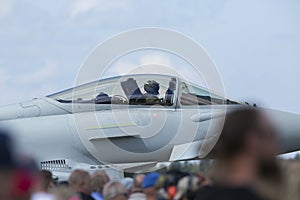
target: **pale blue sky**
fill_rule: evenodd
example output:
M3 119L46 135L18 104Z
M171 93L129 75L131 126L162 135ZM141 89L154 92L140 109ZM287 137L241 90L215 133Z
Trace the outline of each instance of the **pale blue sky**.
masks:
M111 36L130 29L142 27L160 27L176 30L194 39L204 47L216 64L223 78L227 96L237 100L247 100L254 101L263 106L294 112L300 114L300 96L299 89L300 81L298 77L300 73L300 1L294 0L268 0L263 1L257 0L246 1L240 0L196 0L192 1L126 0L115 1L95 0L36 1L24 0L0 0L0 90L3 94L0 103L2 105L49 94L72 86L78 69L82 61L95 46Z

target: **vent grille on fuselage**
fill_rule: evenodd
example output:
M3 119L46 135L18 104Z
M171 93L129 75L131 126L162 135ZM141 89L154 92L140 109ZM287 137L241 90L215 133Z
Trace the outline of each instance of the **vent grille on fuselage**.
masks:
M42 170L57 171L70 171L71 169L71 167L67 164L65 159L61 159L59 160L43 161L41 163L41 168Z

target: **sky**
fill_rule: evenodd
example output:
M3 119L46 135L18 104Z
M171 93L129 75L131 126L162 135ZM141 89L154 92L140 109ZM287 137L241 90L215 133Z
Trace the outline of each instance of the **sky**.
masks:
M108 38L121 32L144 27L157 27L171 29L186 35L200 44L208 53L216 65L222 77L227 96L235 100L254 102L262 106L296 113L300 114L300 93L298 88L300 84L299 76L300 72L300 1L296 0L196 0L185 1L175 0L118 0L107 1L103 0L65 0L61 1L45 0L41 1L19 0L0 0L0 90L2 94L0 100L0 105L8 104L43 96L72 87L81 64L93 49ZM144 52L134 54L125 59L117 61L115 65L127 66L150 63L154 61L168 65L184 65L171 56L158 52ZM123 72L111 69L116 75ZM190 76L185 70L185 76Z
M215 63L222 77L227 96L235 100L254 102L261 106L283 110L300 114L298 87L300 83L298 76L300 72L300 11L300 2L296 0L274 1L215 0L185 1L174 0L170 1L146 0L141 1L133 0L112 1L96 0L33 1L27 0L0 0L0 91L4 94L0 100L0 105L8 104L42 96L72 87L81 63L97 45L108 38L121 32L144 27L159 27L175 30L190 37L200 44L208 53ZM136 63L143 64L145 60L156 60L163 63L173 64L168 57L157 52L135 57Z

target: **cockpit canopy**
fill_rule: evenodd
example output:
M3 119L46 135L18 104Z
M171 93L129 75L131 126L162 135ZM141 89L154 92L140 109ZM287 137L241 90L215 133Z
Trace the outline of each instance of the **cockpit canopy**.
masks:
M179 96L181 105L189 106L190 105L230 104L237 103L212 94L203 88L187 82L182 81L178 78L165 75L127 75L125 76L113 77L89 83L82 85L57 93L47 96L62 103L99 104L116 104L139 105L154 105L171 106L175 104L177 96L178 98Z

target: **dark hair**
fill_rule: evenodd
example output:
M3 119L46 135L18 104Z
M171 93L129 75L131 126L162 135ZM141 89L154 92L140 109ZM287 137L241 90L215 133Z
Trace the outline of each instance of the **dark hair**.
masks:
M50 171L46 170L41 170L39 174L42 182L42 186L45 191L49 191L48 190L50 186L51 182L53 182L52 175L52 173Z
M243 150L245 142L246 137L252 134L256 134L260 123L261 116L261 112L254 108L240 108L240 109L233 111L226 115L224 125L219 139L214 149L213 153L214 157L221 159L230 159Z

